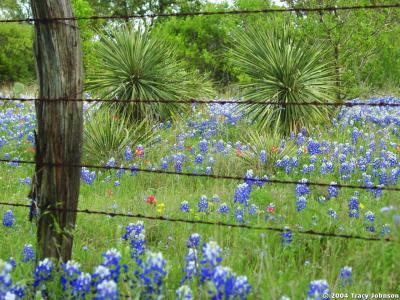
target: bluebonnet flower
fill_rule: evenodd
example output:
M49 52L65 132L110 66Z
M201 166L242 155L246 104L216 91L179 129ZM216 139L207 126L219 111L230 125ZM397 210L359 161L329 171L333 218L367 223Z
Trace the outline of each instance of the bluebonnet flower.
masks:
M187 247L190 248L197 248L199 246L201 237L198 233L194 233L190 235L187 241Z
M351 197L348 204L349 208L349 217L352 218L358 218L359 216L359 204L358 197L356 196L352 196L354 197Z
M206 212L208 208L208 200L206 196L204 194L200 199L198 203L198 211L201 212Z
M190 280L195 276L198 274L198 263L197 250L194 248L189 248L188 253L185 258L185 265L184 269L185 277L182 279L181 284L182 284L188 280Z
M211 278L211 282L212 282L214 287L213 289L209 289L208 293L212 296L212 299L229 299L234 298L235 292L235 282L236 280L235 275L229 267L217 266L214 271Z
M234 200L235 204L237 202L246 206L248 206L248 203L251 190L251 185L250 187L247 183L243 183L238 185L235 190Z
M4 226L8 227L12 227L14 223L14 215L12 211L11 210L7 210L4 215L3 220L2 222Z
M330 293L329 286L326 280L315 280L310 282L309 286L308 295L308 299L317 300L326 300L330 299L329 296Z
M247 294L249 294L252 288L248 281L247 277L245 276L238 276L235 281L234 290L235 291L234 294L241 299L246 299Z
M143 294L143 298L147 299L151 295L156 296L162 294L163 282L167 273L165 269L166 265L166 261L160 252L156 253L148 251L146 255L146 258L143 264L143 270L139 273L139 277L142 281L144 288Z
M203 153L207 153L208 151L208 143L207 141L203 139L204 140L202 140L198 143L199 147L199 150Z
M258 208L257 205L253 204L249 207L248 211L250 216L251 215L255 215L257 211Z
M124 173L126 173L126 171L121 164L121 167L117 170L116 175L117 178L121 178Z
M120 182L119 181L115 181L114 183L114 187L116 187L120 186Z
M3 299L8 291L11 287L12 283L12 281L10 273L11 272L13 268L11 264L2 260L0 260L0 299Z
M229 208L227 204L226 203L222 203L218 209L217 210L218 213L222 213L225 214L229 213Z
M86 295L90 293L91 285L91 275L87 273L80 273L74 282L73 282L71 291L71 295L79 299L80 298L85 299Z
M168 165L169 165L167 160L163 159L162 158L161 165L161 169L163 170L167 170L168 169Z
M22 261L25 262L25 263L30 261L34 261L34 253L33 246L30 244L25 244L22 251Z
M131 148L131 147L128 146L125 148L124 155L125 160L130 161L133 157L133 152Z
M47 258L43 259L45 260L39 261L39 262L35 269L33 273L34 277L34 280L33 285L35 288L40 286L44 281L48 281L52 279L52 273L54 269L54 265L52 261Z
M265 150L261 150L260 153L260 160L262 164L266 164L267 160L267 154Z
M129 166L130 170L131 171L130 176L136 176L137 174L137 172L138 168L136 164L133 164Z
M8 262L12 267L12 269L15 269L16 265L17 265L16 260L12 257L11 257L7 260L7 264Z
M182 172L182 162L179 160L178 159L175 163L175 172L180 173Z
M310 138L307 148L307 150L310 155L320 154L322 153L321 148L320 150L321 145L320 143L311 139Z
M94 171L90 172L90 170L84 167L82 167L81 172L81 177L83 181L87 184L91 185L94 181L96 178L96 172Z
M96 286L100 283L106 280L110 280L111 278L111 271L106 267L102 265L100 265L96 267L91 277L92 277L92 283L95 287Z
M375 214L373 212L369 211L367 212L366 212L364 217L366 230L371 232L375 232L374 222L375 220Z
M304 178L300 180L296 186L296 194L297 196L301 196L309 194L310 192L307 182L308 182L307 179Z
M118 299L118 295L117 284L112 280L104 280L96 286L96 295L94 299L97 300L116 300Z
M140 257L144 254L145 250L145 231L144 226L142 221L139 221L135 224L131 223L126 226L126 231L124 235L122 236L122 240L125 240L130 242L131 250L131 257L137 261L139 264L141 261Z
M201 262L202 266L201 271L201 276L200 281L203 282L207 279L211 279L213 273L215 268L221 264L222 258L221 253L222 255L222 250L220 246L214 241L209 241L211 242L205 243L203 244L202 251L202 258Z
M212 171L212 169L209 165L207 168L206 166L205 173L206 175L210 175Z
M211 155L208 159L208 166L210 166L214 165L215 161L213 157Z
M103 266L107 267L110 271L111 280L112 278L117 283L119 279L121 266L120 263L122 257L120 252L119 252L114 248L111 249L102 254L103 258Z
M180 205L180 210L183 212L189 212L189 205L188 201L182 201Z
M337 183L335 182L331 182L329 186L328 187L328 199L335 198L339 197L338 196L339 191L339 187L337 187Z
M333 219L337 219L338 217L336 211L334 209L330 208L328 211L328 215Z
M285 230L281 233L282 239L282 243L285 245L290 245L292 242L292 236L293 236L292 232L289 227L285 226L284 229Z
M33 182L32 181L30 177L25 177L27 178L23 178L19 180L21 184L25 185L29 185Z
M212 197L212 202L214 202L215 203L220 201L220 199L218 195L214 194Z
M307 201L305 197L303 196L301 196L297 198L296 204L296 208L298 212L299 212L305 209L307 205Z
M340 272L340 278L339 276L342 285L344 285L351 284L352 278L352 268L348 266L346 266L342 268Z
M239 223L244 223L244 212L242 208L241 207L237 207L235 210L235 220Z
M113 157L109 159L105 166L111 168L117 167L116 166L116 162L115 157L114 159Z
M249 169L251 170L247 170L245 175L244 177L244 181L248 186L249 190L249 194L251 192L251 188L254 182L253 177L254 173L253 170Z
M200 164L202 163L204 158L203 157L201 154L199 154L195 157L194 161L196 164Z
M74 261L68 261L62 265L63 271L63 273L60 279L61 283L63 287L63 291L66 291L70 289L70 287L74 285L77 278L81 273L80 268L80 264Z
M176 291L176 300L192 300L193 298L193 296L190 287L186 285L182 285L184 286L180 286Z

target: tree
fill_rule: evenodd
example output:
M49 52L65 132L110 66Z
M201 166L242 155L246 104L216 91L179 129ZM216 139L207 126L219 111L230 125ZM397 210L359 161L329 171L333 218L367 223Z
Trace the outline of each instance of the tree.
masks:
M80 184L80 168L69 166L80 164L82 149L83 112L82 103L50 100L51 102L37 101L35 105L38 125L37 140L35 181L32 187L31 197L36 198L39 209L39 213L37 237L38 241L38 254L41 259L45 257L53 257L66 261L71 258L73 238L72 233L75 227L77 209ZM81 98L83 86L83 73L81 48L79 32L76 28L78 22L69 20L60 22L35 22L35 51L39 84L39 98L54 99L64 99ZM32 0L32 6L33 16L37 19L47 19L73 16L70 0L56 0L50 1ZM61 164L64 166L56 166L50 164Z
M0 29L0 84L10 83L18 81L25 83L28 83L34 80L35 76L34 63L34 57L32 51L32 37L33 31L31 26L26 24L1 24Z

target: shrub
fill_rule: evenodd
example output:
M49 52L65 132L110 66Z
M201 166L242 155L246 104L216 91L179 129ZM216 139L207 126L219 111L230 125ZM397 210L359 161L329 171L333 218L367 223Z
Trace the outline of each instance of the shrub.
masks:
M333 100L334 90L334 81L332 65L324 59L325 52L320 45L310 45L294 39L287 26L270 30L265 30L251 25L246 31L236 31L233 36L235 47L232 52L232 61L240 70L246 74L245 80L240 83L240 87L243 93L244 99L259 101L275 101L283 104L301 102L329 102ZM250 106L240 106L256 123L259 129L271 128L275 131L287 134L291 131L297 131L302 127L309 126L328 117L329 109L325 106L287 106L265 105L261 103Z
M196 74L185 71L182 62L177 60L174 48L158 36L154 36L148 31L140 32L123 25L122 27L112 30L105 34L101 35L99 44L96 50L98 61L100 66L97 71L90 75L88 81L88 88L103 98L108 99L147 100L187 100L210 94L212 89L210 84L206 82L204 78ZM177 104L141 103L118 103L111 106L134 120L141 120L145 118L150 121L163 120L186 110L188 105Z

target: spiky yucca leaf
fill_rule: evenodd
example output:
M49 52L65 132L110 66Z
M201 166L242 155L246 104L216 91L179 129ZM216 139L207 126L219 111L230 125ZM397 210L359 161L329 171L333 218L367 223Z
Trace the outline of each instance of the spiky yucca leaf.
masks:
M135 146L139 144L145 144L151 138L151 134L147 131L145 126L146 120L132 124L128 117L123 114L116 114L114 111L107 108L101 108L96 111L89 111L86 116L84 132L84 154L86 161L97 162L102 161L106 161L112 157L118 160L122 160L124 151L127 146Z
M99 45L95 51L99 61L99 67L94 73L90 74L87 85L89 89L102 98L109 99L144 100L187 100L201 96L207 96L212 93L211 84L198 74L187 72L184 68L183 63L176 58L175 51L173 47L161 38L150 33L138 31L125 25L101 35ZM145 118L151 121L165 119L186 109L188 105L176 104L158 104L134 103L130 104L118 103L113 105L134 120L141 120Z
M247 75L248 80L240 84L245 99L260 101L274 101L282 103L315 102L329 102L333 100L335 86L332 66L325 58L325 51L319 45L310 45L294 39L286 26L271 30L265 30L252 26L243 31L238 31L233 35L235 47L232 52L232 63ZM265 105L261 103L247 107L240 106L255 122L262 131L268 127L275 131L287 134L291 131L297 131L304 126L308 127L316 122L329 118L329 108L325 106L283 106Z

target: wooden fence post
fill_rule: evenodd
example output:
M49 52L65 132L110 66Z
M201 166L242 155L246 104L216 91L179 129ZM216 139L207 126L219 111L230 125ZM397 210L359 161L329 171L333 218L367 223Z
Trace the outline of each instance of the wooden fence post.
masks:
M38 258L51 257L65 261L71 258L73 238L71 231L75 228L76 212L54 211L54 209L77 209L80 185L80 169L71 167L53 167L45 163L66 164L80 164L82 149L83 113L82 102L51 101L45 102L37 101L35 105L37 117L37 149L35 193L39 210L37 238L38 244ZM34 52L36 57L37 73L39 84L39 98L45 99L76 98L81 98L83 86L83 72L80 34L76 20L60 20L58 21L43 21L35 22ZM73 16L70 0L32 0L31 4L34 18L39 19L45 19L69 17Z

